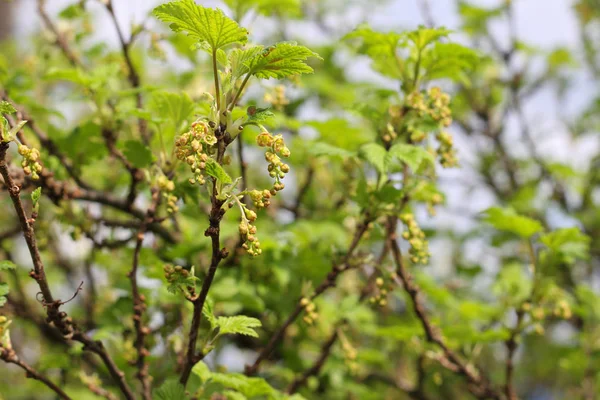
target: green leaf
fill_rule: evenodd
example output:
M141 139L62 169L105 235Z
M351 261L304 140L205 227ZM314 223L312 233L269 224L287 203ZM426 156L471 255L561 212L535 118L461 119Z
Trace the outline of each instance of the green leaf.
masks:
M154 159L153 155L150 149L137 140L130 140L125 142L123 152L126 158L137 168L144 168L149 166L153 163Z
M216 179L224 184L232 184L232 179L226 172L214 159L209 158L206 163L206 167L205 170L206 174Z
M434 165L434 159L432 155L422 147L406 144L399 143L392 146L387 153L387 162L388 164L396 159L407 164L413 172L416 172L424 161L427 161Z
M237 392L229 390L223 392L227 400L246 400L247 398L246 396L238 392Z
M16 265L11 261L7 260L4 260L0 261L0 271L12 270L16 268Z
M318 54L310 50L304 46L298 45L294 42L281 42L263 49L260 53L255 54L252 58L248 59L244 64L248 69L249 73L259 78L266 79L274 78L279 79L294 75L313 73L313 69L304 62L309 57L321 58Z
M153 13L159 20L170 24L171 29L176 32L187 32L187 35L195 39L202 44L207 44L211 50L216 52L216 50L231 44L246 44L248 36L247 30L241 27L234 21L226 16L221 9L217 9L207 8L196 4L194 0L180 0L164 4L159 6L154 9Z
M247 109L247 114L248 118L247 123L262 123L275 116L268 108L257 108L252 106Z
M4 296L8 294L9 292L9 288L8 284L4 283L0 283L0 296Z
M493 288L494 292L504 297L504 300L512 304L519 304L531 295L532 282L531 281L524 272L524 267L517 263L510 263L512 264L505 265L499 273Z
M207 365L202 361L199 361L192 369L192 373L197 376L199 377L202 382L205 382L211 378L211 372Z
M52 68L48 70L44 76L44 79L49 80L58 80L67 81L84 86L88 86L92 80L90 78L85 72L78 68Z
M183 92L175 93L164 91L159 91L152 93L152 98L149 104L149 109L153 111L152 114L153 120L160 122L167 121L173 128L173 132L170 134L174 135L181 124L191 119L196 109L194 102L187 93Z
M512 209L506 208L493 207L485 211L485 216L484 220L494 226L496 229L513 233L523 238L529 238L544 229L539 221L518 214Z
M437 43L430 49L428 49L422 57L422 67L426 70L425 77L430 80L446 78L456 80L463 78L464 73L473 70L482 58L476 51L456 43Z
M254 377L250 377L237 373L212 373L211 378L212 381L230 389L233 389L250 398L262 396L267 396L267 398L272 398L277 392L262 378Z
M0 101L0 114L11 114L16 113L16 110L11 103L8 102L3 100L4 101Z
M463 30L470 34L473 34L486 32L488 23L491 19L502 15L504 11L503 6L488 9L472 5L464 1L460 1L458 9L463 21Z
M404 70L404 64L398 56L397 51L398 47L402 44L403 35L395 32L384 33L375 31L367 26L362 26L343 37L346 39L359 42L358 53L368 55L373 61L373 69L384 75L394 78L402 78Z
M211 329L215 329L217 326L217 321L215 316L214 315L213 311L212 302L211 301L207 299L204 304L202 312L205 317L210 324L211 325Z
M256 45L258 46L251 46L247 48L243 49L238 48L231 50L228 57L233 81L245 75L250 71L247 65L251 60L259 55L262 51L264 47Z
M355 153L342 148L337 147L323 142L318 142L313 144L308 148L308 152L313 155L317 157L321 156L338 157L343 159L357 155Z
M444 37L447 37L452 31L442 27L440 28L427 28L421 26L417 30L410 32L407 36L409 40L414 43L419 50L422 50L430 44Z
M368 162L375 167L377 171L383 174L386 172L386 165L387 153L386 149L382 146L376 143L369 143L360 147L359 152L360 157Z
M38 202L41 196L41 187L36 188L31 194L31 198L34 206L37 205Z
M181 400L187 398L185 389L183 385L176 379L169 379L162 384L159 388L154 390L152 398L159 400Z
M560 255L566 262L571 263L578 259L588 259L589 257L590 244L591 240L590 237L581 232L578 228L574 227L570 228L566 228L558 229L552 232L545 234L540 237L540 241L546 245L550 250Z
M39 187L36 189L31 193L31 197L33 205L33 211L37 213L38 211L39 213L39 200L41 196L41 187Z
M219 328L219 335L230 334L238 334L255 337L259 336L253 328L259 327L263 324L258 319L240 315L241 316L225 317L218 317L216 320L216 324Z
M12 127L8 133L8 137L10 138L13 137L25 126L28 121L24 120L20 121L16 124L16 125Z

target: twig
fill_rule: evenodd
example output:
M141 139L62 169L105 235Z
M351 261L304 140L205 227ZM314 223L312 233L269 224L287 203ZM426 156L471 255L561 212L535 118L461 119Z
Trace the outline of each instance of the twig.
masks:
M331 353L331 349L339 337L337 329L341 327L344 321L338 321L335 326L331 335L322 345L320 354L311 367L306 370L289 385L286 392L290 394L294 393L307 382L310 377L318 375ZM383 249L375 264L375 269L370 275L361 292L359 299L359 303L361 303L367 298L371 291L373 283L379 274L378 269L384 261L388 254L389 250L389 243L386 241Z
M106 7L111 17L118 35L122 50L123 55L128 69L128 79L132 87L136 89L140 88L140 77L133 64L130 53L132 43L133 43L134 38L133 34L128 41L126 40L118 22L114 9L113 2L112 0L108 0ZM149 144L150 140L147 123L143 118L138 118L138 125L140 134L145 144ZM141 93L137 90L136 97L136 105L138 109L143 108L143 101Z
M521 310L516 310L517 320L515 327L512 331L509 338L505 343L507 350L507 356L505 366L505 392L507 400L517 400L518 398L513 385L514 361L514 355L518 346L517 342L517 338L521 331L521 326L524 316L524 312Z
M350 267L350 261L361 239L368 228L368 226L371 221L371 217L367 215L362 223L360 223L355 232L351 243L346 254L340 263L334 266L325 279L315 290L310 297L311 301L318 297L329 288L334 286L339 275ZM250 376L257 373L262 362L270 356L275 346L283 337L289 327L303 311L304 307L301 303L302 297L299 298L293 311L284 322L272 336L266 346L262 349L254 363L245 367L245 374Z
M64 36L53 23L45 9L46 0L38 0L37 3L38 12L47 29L51 31L56 38L56 43L59 47L65 56L73 66L77 66L82 67L81 61L70 48L66 38Z
M308 192L313 181L314 177L315 170L313 165L309 165L307 171L307 175L305 180L298 190L298 193L295 200L294 205L289 210L294 214L294 218L297 220L300 214L300 209L303 199Z
M396 265L396 272L411 300L413 309L424 330L427 341L437 345L443 352L445 357L452 366L456 367L456 373L464 376L471 385L469 387L473 394L482 398L491 398L500 400L501 396L477 373L468 365L453 351L448 347L443 337L435 326L430 321L424 306L420 289L414 281L412 276L404 264L402 257L400 248L396 240L396 227L397 221L394 217L390 217L388 225L388 230L387 235L394 261Z
M0 359L4 360L7 363L13 364L18 366L26 372L26 377L40 381L50 389L55 392L57 396L65 400L71 400L71 397L66 394L59 386L55 384L45 376L31 367L17 356L13 349L0 346Z
M151 203L147 211L147 215L140 228L137 235L133 258L132 268L128 275L131 281L133 302L133 319L136 336L134 343L137 353L137 357L135 364L138 370L136 375L142 386L142 396L144 400L151 400L151 378L148 373L149 366L145 358L149 353L145 346L145 338L150 332L149 328L145 326L142 320L146 308L145 297L140 293L137 280L137 273L139 265L140 254L144 238L148 225L152 223L156 214L157 209L161 199L160 192L157 188L151 188L152 198Z
M423 18L425 22L428 27L432 28L435 26L435 22L432 13L430 5L428 0L417 0L420 11Z
M59 311L62 302L53 298L45 273L44 266L38 248L32 223L27 217L19 196L20 189L14 182L9 173L6 161L6 153L9 147L9 143L0 143L0 173L3 177L16 212L33 262L34 270L30 272L30 276L36 281L40 289L42 298L46 307L48 321L54 324L60 331L66 340L71 338L84 344L83 348L97 354L102 359L113 378L117 383L125 396L128 400L134 398L133 393L125 381L124 373L120 371L100 341L95 341L79 330L70 317L64 312Z
M0 99L7 101L15 106L17 110L17 116L18 120L26 120L28 126L36 136L45 150L58 159L67 172L79 186L86 189L90 189L90 186L82 180L76 172L72 162L66 155L62 153L54 141L50 139L48 135L40 128L32 117L26 113L24 109L15 103L8 95L6 91L0 89ZM14 125L15 121L11 124Z
M196 347L202 314L203 308L218 267L221 261L227 257L228 253L226 248L221 249L220 240L220 224L225 211L222 207L225 202L217 198L217 184L216 179L212 179L211 208L209 219L209 225L204 234L211 238L212 250L211 262L206 276L203 282L200 292L197 297L192 300L193 304L193 315L188 337L188 345L180 379L180 382L185 386L189 378L193 366L204 357L203 352L196 354ZM218 138L217 162L221 165L226 146L224 135L219 133Z
M324 342L321 348L320 355L311 367L306 370L301 376L297 378L290 384L286 390L286 392L290 394L294 394L299 388L305 384L310 377L314 375L316 376L324 365L330 354L334 344L336 343L338 336L338 332L337 327L334 327L334 330L326 342Z

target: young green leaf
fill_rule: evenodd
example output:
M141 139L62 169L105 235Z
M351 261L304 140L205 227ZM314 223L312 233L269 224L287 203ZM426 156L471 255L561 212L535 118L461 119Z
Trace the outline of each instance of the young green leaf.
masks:
M513 233L521 237L526 239L543 230L543 228L540 222L536 220L518 214L512 209L506 208L493 207L485 211L485 216L484 220L494 226L496 229Z
M211 301L207 299L204 304L202 312L207 321L211 324L211 329L215 329L217 326L217 320L213 312L212 303Z
M447 37L452 31L445 28L426 28L422 26L418 29L411 32L406 35L410 41L414 43L419 50L422 50L430 44L444 37Z
M205 170L206 174L216 179L223 184L230 184L233 182L231 178L223 168L213 159L209 158L206 163L206 167Z
M355 153L342 148L337 147L323 142L317 142L312 145L308 148L309 153L317 157L322 156L336 157L344 159L350 157L355 156Z
M0 262L0 271L2 271L11 270L16 268L16 265L12 262L8 260L3 260L1 261Z
M422 147L406 144L399 143L394 145L389 149L386 160L388 164L396 159L407 164L413 172L416 172L424 161L427 161L433 164L434 160L433 156Z
M140 168L144 168L150 166L154 160L153 154L149 148L145 146L140 142L136 140L130 140L125 142L125 147L123 152L125 156L135 167Z
M3 100L4 101L0 101L0 114L11 114L16 113L16 110L11 103L8 102Z
M247 123L262 123L268 120L274 116L273 112L272 112L267 108L257 108L253 106L247 109L247 114L248 118Z
M386 172L387 166L386 160L387 158L387 153L386 149L382 146L376 143L369 143L360 147L359 152L359 156L366 161L375 167L377 171L383 174Z
M401 59L397 54L398 48L402 43L403 35L395 32L389 32L387 33L374 31L369 26L362 26L343 37L347 39L359 42L358 53L368 55L373 61L373 68L381 74L394 78L401 78L404 71L404 64Z
M225 317L218 317L216 320L216 324L219 328L219 335L230 334L238 334L255 337L259 336L253 328L259 327L263 324L258 319L240 315L241 316Z
M572 263L577 259L589 259L589 250L591 241L590 237L584 234L576 227L566 228L558 229L552 232L540 236L540 241L546 245L552 252L559 254L562 259L568 263Z
M207 381L211 378L212 373L208 367L204 362L200 361L192 368L192 373L200 378L200 379L203 383Z
M180 0L164 4L159 6L154 9L153 13L159 20L170 24L170 28L176 32L187 32L187 35L195 39L201 44L207 44L213 52L223 47L233 44L244 44L247 42L248 34L247 30L239 26L236 22L225 15L222 10L209 8L196 4L194 0Z
M306 59L310 57L321 58L318 54L310 50L304 46L298 45L294 42L281 42L274 45L267 47L244 62L250 74L263 79L268 79L273 78L280 79L295 75L305 74L315 72L312 68L305 63Z
M9 293L9 289L8 284L4 283L0 283L0 297L3 296L7 295Z
M249 68L246 64L251 60L259 55L262 51L264 47L256 45L257 46L251 46L244 49L237 48L230 51L228 59L231 72L233 82L234 81L245 75L249 72Z
M41 196L41 187L39 187L33 191L31 195L31 197L33 205L33 209L36 213L39 212L39 200Z
M178 380L174 379L169 379L162 384L159 388L154 390L152 398L159 400L180 400L188 398L186 395L186 391L184 387Z

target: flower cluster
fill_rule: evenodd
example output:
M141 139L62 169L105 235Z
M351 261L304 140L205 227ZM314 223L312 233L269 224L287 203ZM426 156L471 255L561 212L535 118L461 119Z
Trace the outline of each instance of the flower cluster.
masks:
M167 282L169 283L167 290L172 293L176 293L180 290L183 291L191 296L195 296L195 283L198 279L193 272L194 268L189 271L180 266L174 266L170 264L166 264L163 268Z
M344 361L350 372L350 373L354 374L358 372L358 364L356 360L357 358L357 350L352 345L346 336L339 330L338 333L340 340L344 356Z
M25 145L19 145L18 150L19 153L23 158L21 165L22 165L24 173L31 176L33 180L39 180L39 174L42 170L42 166L39 162L40 158L40 151L34 148L31 149Z
M413 215L409 213L401 215L402 222L407 226L408 230L402 233L402 237L408 241L411 247L409 251L411 256L410 260L414 263L426 264L429 259L429 252L428 243L425 239L425 234L418 225Z
M286 96L285 91L285 86L281 85L276 85L272 93L266 93L264 96L264 100L269 103L277 110L281 110L290 103Z
M448 132L442 131L436 135L436 139L439 141L440 145L436 151L440 161L441 165L445 168L450 168L455 167L458 163L456 152L453 146L453 138Z
M163 197L167 203L167 211L170 213L176 213L179 209L176 203L178 198L172 194L175 189L174 181L169 180L165 175L160 175L157 181L158 186L161 192Z
M275 183L271 192L271 195L283 189L284 185L281 180L289 170L289 165L282 162L280 156L288 158L291 155L290 150L285 145L284 140L282 135L271 135L268 131L264 130L256 137L257 146L269 148L265 153L265 160L269 163L268 167L269 175L275 179Z
M180 136L176 141L176 157L180 160L186 162L190 167L194 174L194 178L190 178L190 183L193 184L197 182L201 185L205 183L205 179L203 172L206 167L206 163L210 154L214 152L213 146L217 143L217 139L211 126L211 124L201 120L193 122L190 130Z
M243 203L240 203L242 210L242 218L239 225L239 232L244 242L241 246L252 256L256 256L261 254L262 250L260 247L260 243L258 239L255 235L257 231L256 226L251 224L256 220L257 216L256 212L247 208Z
M425 93L416 91L407 96L406 102L408 107L416 112L420 117L427 116L431 117L434 121L438 122L441 126L446 127L450 126L452 122L452 118L451 111L449 106L450 102L450 96L442 91L439 87L433 87Z
M388 288L389 290L393 289L393 285L391 283L386 289L384 280L382 277L378 277L375 281L376 290L373 296L371 296L369 300L371 304L376 305L383 307L387 305Z
M306 313L307 314L303 317L304 323L305 321L308 325L312 325L318 318L318 313L315 311L316 307L314 303L312 301L305 297L303 297L300 302L300 304L304 309Z
M443 196L439 193L433 193L427 202L427 208L428 212L431 216L435 216L436 212L435 208L434 207L442 203L443 201Z
M252 190L248 193L254 205L258 209L268 207L270 204L270 199L272 195L270 191L265 189L266 190Z
M411 143L419 143L425 140L426 136L426 132L423 131L418 129L412 125L408 125L407 127L407 131L410 136L409 135Z
M450 108L450 96L442 91L439 87L432 87L428 92L429 101L428 106L428 113L435 121L439 122L442 126L447 127L451 125L452 121L452 116Z
M163 269L165 273L165 276L168 282L172 283L179 279L181 276L187 278L189 275L189 271L188 271L182 268L184 267L178 266L173 266L169 264L166 264Z
M2 315L0 315L0 346L7 348L11 348L10 342L10 338L8 332L9 332L8 328L12 321L10 320L6 317Z
M571 308L569 304L566 300L562 299L562 300L558 301L553 311L554 316L564 319L570 319L572 316L572 312Z

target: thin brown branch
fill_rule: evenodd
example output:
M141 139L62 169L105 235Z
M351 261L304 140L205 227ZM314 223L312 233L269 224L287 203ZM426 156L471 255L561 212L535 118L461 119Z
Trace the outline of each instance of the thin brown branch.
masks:
M73 339L84 344L83 349L93 352L101 358L114 379L127 399L134 399L133 393L124 379L124 373L120 371L103 346L102 342L93 340L80 330L70 317L63 311L59 311L62 302L53 298L46 276L44 266L38 249L32 220L28 219L19 195L21 189L15 183L9 173L6 158L6 154L9 147L9 143L0 143L0 172L8 189L15 210L19 219L23 233L33 263L34 269L29 274L37 283L40 289L41 300L47 314L47 320L59 329L65 340Z
M337 329L342 326L344 321L338 321L335 326L331 335L323 344L319 355L315 362L289 385L286 391L291 394L295 393L299 388L306 384L306 383L311 376L317 376L331 354L331 350L338 338L338 333ZM375 263L375 269L370 275L362 289L359 299L359 303L362 303L369 295L373 288L373 284L380 273L378 269L384 262L389 252L389 243L386 241L380 255Z
M412 306L416 316L419 320L425 332L426 339L431 343L436 344L443 352L444 356L452 366L456 367L456 372L465 377L470 384L469 388L473 393L480 398L484 398L501 399L501 397L478 372L474 371L472 367L466 363L452 350L448 346L445 340L437 328L432 324L427 313L423 302L420 288L414 281L412 275L405 265L402 256L401 251L396 239L396 227L397 221L394 217L390 217L387 234L396 268L396 272L411 300Z
M58 29L49 16L45 8L46 0L38 0L37 3L38 12L46 28L47 29L52 32L56 39L56 43L62 52L68 60L73 66L83 66L79 58L71 49L66 38Z
M211 262L206 276L204 279L199 295L192 300L193 304L193 315L188 337L188 344L185 359L180 378L180 382L185 386L189 378L193 366L204 357L203 351L196 353L196 348L203 308L218 267L221 261L229 256L226 248L221 248L220 239L220 224L225 212L223 206L225 202L217 198L217 181L213 179L211 198L211 210L209 216L209 225L204 234L211 239L212 251ZM225 139L224 135L218 135L218 145L217 162L221 165L226 147Z
M131 54L131 45L133 44L134 36L132 35L129 40L126 40L122 30L118 22L115 12L112 0L108 0L106 7L110 15L116 30L127 67L128 73L128 79L131 85L135 89L140 89L140 77L132 61ZM147 123L144 119L140 118L138 120L138 126L140 134L145 144L149 144L151 139L149 135ZM143 101L142 94L137 90L136 97L136 105L138 109L143 108Z
M516 326L512 331L509 338L505 343L507 350L507 356L505 364L505 392L507 400L517 400L518 397L514 388L513 380L514 370L514 355L518 347L517 339L521 331L521 325L524 317L524 313L521 309L516 311L517 319Z
M133 319L136 336L134 343L137 353L137 357L135 364L138 370L136 375L142 386L142 396L144 400L151 400L151 378L148 372L149 366L145 358L150 354L148 350L145 346L145 337L149 334L150 330L143 322L143 316L146 309L145 297L140 293L137 278L140 254L144 238L148 225L153 222L161 198L159 189L152 188L152 200L147 212L146 218L143 222L138 232L134 252L132 268L128 275L131 281L133 302Z
M82 180L76 171L71 160L60 150L54 141L50 139L48 135L41 129L33 118L20 106L13 101L6 92L0 89L0 99L7 101L13 105L18 110L16 115L18 120L27 120L27 125L35 135L44 149L51 155L55 156L60 162L67 172L79 186L85 189L90 189L90 186ZM9 114L7 117L12 127L17 123Z
M314 292L309 298L311 301L318 297L328 289L335 286L337 278L340 274L350 268L350 262L359 243L364 234L368 230L368 226L371 221L371 217L367 215L364 220L357 227L350 245L346 254L343 258L340 263L334 265L332 269L328 274L324 281L316 288ZM245 367L245 374L250 376L256 374L260 368L261 363L267 359L271 354L275 347L283 337L289 327L303 311L304 307L301 302L304 297L300 297L297 301L294 309L285 321L271 337L266 346L262 349L254 363Z
M417 0L421 15L424 20L426 25L431 28L435 27L435 23L429 2L428 0Z
M298 190L298 193L295 200L294 205L289 210L294 214L294 218L297 219L300 215L300 209L303 200L309 190L314 178L315 169L314 169L313 165L309 165L307 171L307 175L305 180Z
M328 358L331 353L333 346L336 342L338 337L338 331L336 326L333 332L327 340L323 344L319 356L312 366L303 372L300 377L296 378L288 387L286 390L287 393L292 394L296 393L297 390L305 384L310 377L318 375L320 371L325 364Z
M71 397L66 394L59 386L54 383L44 375L34 369L26 363L19 358L13 349L4 347L0 345L0 358L7 363L16 365L22 369L26 372L26 377L29 378L40 381L50 389L55 392L58 397L65 400L71 400Z

